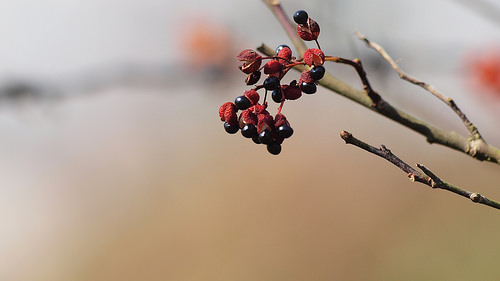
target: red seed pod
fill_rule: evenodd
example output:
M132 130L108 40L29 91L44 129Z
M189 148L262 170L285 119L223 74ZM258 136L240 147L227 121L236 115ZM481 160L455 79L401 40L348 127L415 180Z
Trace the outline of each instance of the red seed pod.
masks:
M252 124L257 125L258 120L257 115L252 112L252 111L248 109L243 111L242 111L239 118L240 122L240 127L242 127L246 124Z
M257 115L258 121L257 126L259 134L261 131L268 129L272 131L274 124L273 118L267 111L266 113L262 113Z
M256 71L260 68L262 62L262 58L258 53L253 50L249 49L246 49L239 53L236 57L239 61L244 62L243 64L239 66L239 69L243 72L247 74L249 74Z
M309 18L308 21L309 28L311 32L315 38L316 39L317 39L320 33L320 28L319 24L315 21L313 19Z
M301 74L301 76L299 80L299 85L303 83L301 82L311 83L315 83L315 81L314 79L310 77L310 72L308 71L303 71Z
M220 106L219 111L219 115L221 119L221 121L225 121L224 114L225 111L227 107L232 106L230 105L235 106L232 102L228 102L224 103L224 104Z
M281 72L281 71L283 68L283 64L279 62L276 60L270 60L272 61L268 61L264 66L264 74L275 74Z
M236 112L237 112L236 106L232 103L224 103L229 105L225 106L224 112L223 115L224 120L220 119L223 121L224 121L231 125L236 125L237 123L237 116Z
M282 113L277 113L274 119L274 127L276 128L284 124L289 125L289 123L286 118Z
M309 66L316 65L314 66L322 65L324 65L323 64L325 60L325 56L323 52L319 49L312 48L307 50L306 50L303 56L303 59L305 63Z
M290 48L286 47L284 48L282 48L277 55L277 56L286 60L286 61L279 59L278 60L279 62L283 64L287 64L287 60L288 62L292 57L292 52Z
M312 41L317 39L319 35L320 31L320 29L319 24L310 18L308 19L308 23L307 25L303 24L303 25L298 23L296 29L298 34L303 40L308 41Z
M291 85L284 85L282 86L284 93L286 99L291 100L295 100L301 97L302 93L302 92L299 86L297 85L296 80L294 80L289 84Z
M244 96L246 97L250 100L251 104L252 105L253 105L257 104L260 98L260 97L257 91L252 89L253 90L248 90L244 92Z
M262 105L258 103L253 106L252 106L248 109L250 110L256 114L262 114L260 113L269 114L266 109L267 108L267 104Z

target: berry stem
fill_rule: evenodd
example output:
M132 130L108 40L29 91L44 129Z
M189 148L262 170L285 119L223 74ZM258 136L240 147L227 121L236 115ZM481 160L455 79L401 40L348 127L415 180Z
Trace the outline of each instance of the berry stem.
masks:
M318 48L319 49L321 50L321 48L317 39L313 40L315 41Z
M300 61L295 61L285 66L287 68L291 68L297 65L305 65L305 63Z
M360 60L358 59L351 60L334 56L325 56L325 61L332 61L338 63L346 64L351 66L355 69L358 74L363 85L363 89L372 101L372 107L376 107L382 99L378 93L374 91L370 84L366 74Z
M283 88L280 87L282 95L282 100L278 109L277 114L280 114L285 101L285 96Z
M290 64L291 63L295 62L293 61L291 61L281 57L275 56L267 56L269 57L265 57L261 58L264 60L265 59L273 59L282 60Z

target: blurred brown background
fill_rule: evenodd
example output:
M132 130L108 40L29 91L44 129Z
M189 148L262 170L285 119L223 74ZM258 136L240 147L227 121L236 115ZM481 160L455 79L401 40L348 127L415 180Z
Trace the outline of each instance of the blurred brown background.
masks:
M239 135L226 135L216 112L219 106L244 92L244 75L237 71L234 56L243 48L254 48L263 42L271 46L289 42L278 24L261 1L89 1L20 1L0 1L0 102L0 280L183 280L496 280L500 274L500 213L457 196L410 182L404 174L386 161L344 144L337 134L344 129L376 146L384 144L408 163L422 163L449 182L500 200L500 169L492 164L479 162L447 148L427 144L424 138L339 96L322 89L316 94L286 104L283 110L296 132L277 157ZM496 51L500 43L500 25L485 14L482 6L466 6L460 1L282 1L289 14L304 8L321 26L320 43L326 54L360 58L366 66L373 86L395 105L442 128L466 134L459 121L446 106L424 91L401 81L376 54L356 39L352 32L357 29L386 48L407 72L436 86L454 99L480 129L487 141L500 147L498 125L500 104L495 89L481 83L481 73L471 71L479 56ZM329 72L359 87L354 71L344 66L328 66Z

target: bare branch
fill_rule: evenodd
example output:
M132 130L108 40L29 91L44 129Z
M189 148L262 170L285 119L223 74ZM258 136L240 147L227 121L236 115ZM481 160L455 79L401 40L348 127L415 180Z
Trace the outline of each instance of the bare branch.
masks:
M500 164L500 149L486 143L482 138L477 129L464 115L460 117L464 122L471 133L471 138L465 138L453 132L444 131L409 114L393 106L388 102L380 98L374 107L374 101L378 99L375 95L369 96L366 92L360 91L354 88L326 72L324 77L318 81L319 84L349 99L405 126L413 130L426 137L428 142L440 144L464 153L480 161L487 161ZM262 0L276 17L286 32L298 52L298 56L301 57L307 48L296 32L294 26L285 14L280 4L280 0ZM269 56L274 56L274 50L263 44L256 49ZM442 96L450 107L456 112L461 112L452 100ZM299 71L303 71L307 69L305 66L298 65L293 68ZM365 89L369 84L362 81Z
M461 152L481 161L487 161L500 164L500 149L485 143L484 141L480 141L470 140L461 136L454 132L450 132L442 130L411 115L393 106L387 101L382 99L374 108L373 102L365 93L354 88L326 72L324 76L318 83L322 86L388 118L426 137L428 143L437 143ZM256 49L266 55L270 56L274 55L274 49L263 44ZM308 69L304 66L298 65L293 68L300 72Z
M500 203L485 197L477 193L470 192L442 180L427 168L421 164L417 164L417 167L421 169L424 174L417 171L399 158L383 145L379 148L374 147L356 138L350 133L346 131L342 131L340 134L341 138L348 144L351 144L371 153L383 158L390 162L405 172L411 180L422 183L430 187L435 188L443 189L467 198L473 202L485 205L496 209L500 209Z
M355 33L359 39L363 40L368 46L378 52L391 66L399 75L400 78L407 81L411 83L419 86L426 90L435 96L449 106L459 117L462 121L469 132L471 137L476 140L480 140L484 141L477 128L466 116L458 107L452 98L447 97L444 95L434 87L409 75L401 70L399 66L382 47L378 44L374 42L369 40L366 36L357 31Z

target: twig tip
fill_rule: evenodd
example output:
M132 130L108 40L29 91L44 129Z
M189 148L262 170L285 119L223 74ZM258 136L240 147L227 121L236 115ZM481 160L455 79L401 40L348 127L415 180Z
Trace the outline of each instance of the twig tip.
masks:
M340 133L341 138L345 141L348 142L346 141L352 137L352 134L344 130L343 129Z

